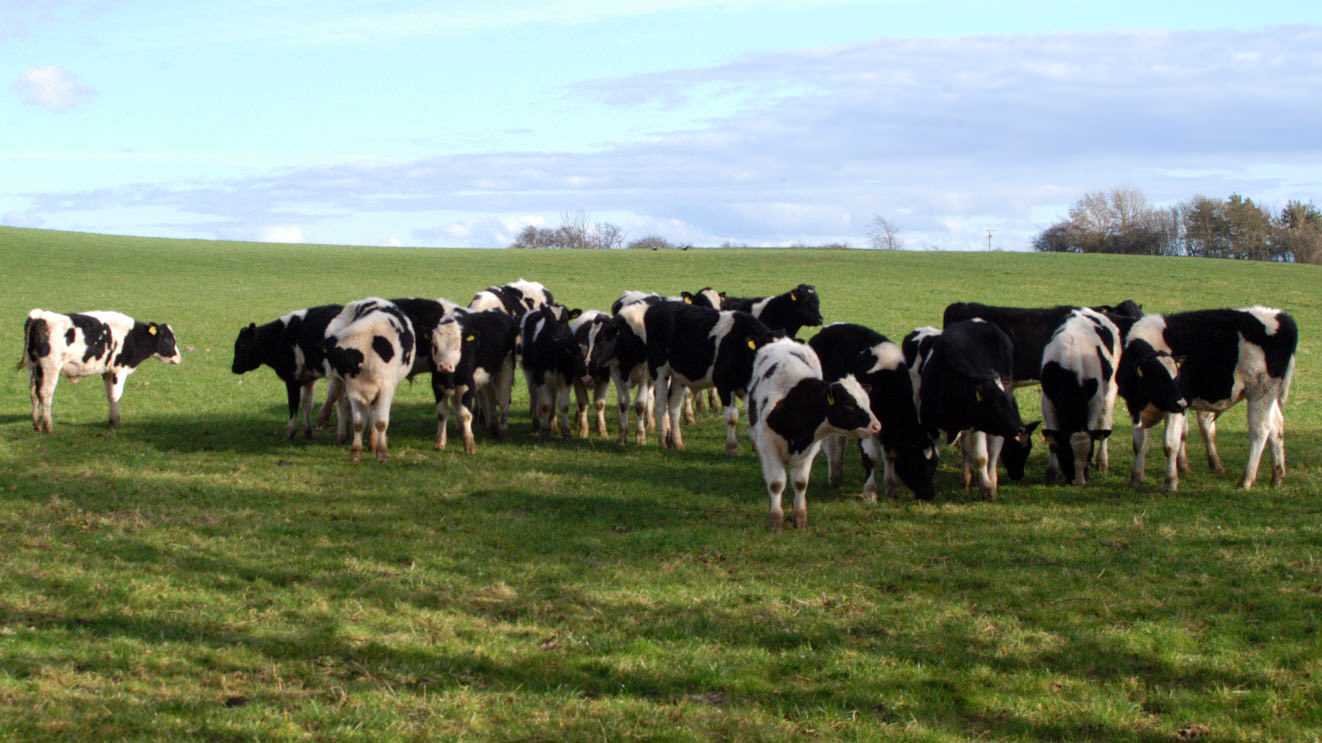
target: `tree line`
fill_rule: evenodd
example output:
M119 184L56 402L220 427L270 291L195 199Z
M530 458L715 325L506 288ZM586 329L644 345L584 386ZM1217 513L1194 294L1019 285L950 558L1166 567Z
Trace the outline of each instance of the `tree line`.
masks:
M1034 239L1033 248L1040 252L1111 253L1150 255L1188 256L1322 264L1322 213L1312 202L1290 201L1277 213L1237 193L1221 201L1201 195L1167 208L1151 206L1139 189L1123 187L1108 192L1090 192L1073 205L1067 218L1047 228Z

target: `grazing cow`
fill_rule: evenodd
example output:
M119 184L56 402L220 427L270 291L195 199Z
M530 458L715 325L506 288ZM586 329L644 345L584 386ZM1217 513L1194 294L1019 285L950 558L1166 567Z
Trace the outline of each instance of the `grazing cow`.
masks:
M912 378L917 380L915 387L921 424L932 439L944 432L950 441L958 432L964 457L964 487L968 490L976 473L983 498L994 500L997 493L997 463L1006 439L1013 438L1027 445L1029 437L1019 415L1010 380L1012 349L1008 336L996 326L981 320L956 322L940 331L933 328L920 328L907 335L902 346Z
M933 478L938 462L939 450L919 422L912 381L901 348L879 333L860 325L845 323L834 323L825 327L808 341L822 363L823 377L826 381L836 381L851 374L868 389L871 409L883 427L879 436L861 439L859 443L866 477L863 492L864 499L875 500L877 492L875 466L880 458L884 467L883 486L888 497L896 496L901 481L922 500L931 500L933 496ZM831 486L838 487L843 481L843 437L833 437L825 443Z
M17 367L28 369L34 431L49 433L52 429L51 410L55 388L60 375L75 381L87 376L102 375L109 406L109 423L113 428L120 425L119 404L127 377L145 360L154 357L168 364L179 364L182 360L169 324L144 323L118 312L100 311L64 314L32 309L24 322L25 352Z
M811 347L786 337L766 343L757 349L748 390L748 414L750 438L760 460L770 502L769 527L778 531L783 525L782 495L788 480L793 489L792 518L796 528L807 527L806 494L812 463L825 437L836 434L858 439L874 437L883 428L871 411L867 392L851 374L831 383L823 380L821 364Z
M681 303L663 302L646 308L644 315L645 339L648 357L648 370L654 389L654 401L658 440L663 447L684 448L680 424L680 411L686 388L703 389L714 386L724 408L727 427L727 454L736 455L738 450L736 431L739 413L733 398L745 395L756 349L777 337L766 325L747 313L717 310Z
M1293 373L1298 331L1293 317L1277 309L1257 306L1243 309L1211 309L1164 315L1147 315L1133 325L1126 338L1117 373L1120 395L1125 399L1133 422L1134 460L1130 485L1141 486L1148 440L1147 429L1165 419L1166 491L1178 489L1178 469L1187 429L1186 409L1199 411L1198 420L1212 471L1224 471L1215 443L1215 418L1242 399L1248 402L1249 453L1239 487L1247 489L1253 486L1264 448L1270 445L1273 460L1272 486L1282 483L1285 472L1283 405L1287 398Z
M312 415L315 382L325 376L321 347L327 325L343 308L339 305L324 305L295 311L261 326L251 323L240 331L236 339L232 372L239 375L256 369L263 364L269 365L286 385L289 416L285 439L294 439L301 410L304 421L304 437L310 439L312 435Z
M330 324L322 348L328 371L340 380L343 400L348 404L352 426L351 461L359 461L363 450L362 435L364 427L369 427L369 445L381 463L387 460L387 432L391 406L396 388L409 374L413 366L416 345L413 326L405 313L389 301L377 298L369 298L349 304ZM346 314L351 318L346 324L335 327ZM341 424L346 418L342 411Z
M578 435L582 438L588 438L590 433L587 409L588 405L588 386L593 387L591 400L595 413L595 426L599 435L607 437L608 431L605 416L605 396L612 378L611 368L607 365L590 363L597 340L614 319L610 315L594 310L586 310L571 322L570 329L586 363L586 374L572 381L577 405L576 423Z
M646 332L643 320L648 304L640 302L622 307L608 323L592 326L589 351L586 358L588 372L592 374L601 369L607 369L615 385L619 415L619 444L626 443L629 429L630 389L636 390L632 406L636 413L635 443L641 445L645 443L647 429L654 426L651 382L647 367Z
M1104 473L1110 468L1106 440L1111 433L1113 411L1118 389L1115 374L1123 343L1122 335L1116 325L1102 313L1086 308L1073 310L1057 329L1043 352L1041 373L1041 406L1043 418L1043 435L1048 445L1049 460L1044 481L1051 485L1061 471L1078 487L1086 484L1088 467L1096 449L1096 467Z
M518 318L530 311L542 306L555 303L551 293L542 283L521 279L501 286L493 286L476 294L467 308L473 311L499 310Z
M577 311L567 313L563 317L550 306L543 306L526 314L522 319L523 369L531 391L533 428L546 440L559 419L559 427L563 438L571 438L568 413L569 393L575 380L586 375L586 362L569 326L569 321L579 316Z
M480 403L479 409L487 410L486 423L491 433L500 440L508 436L508 416L514 373L514 349L518 335L518 326L514 318L499 309L478 312L457 312L452 319L457 324L460 347L457 360L451 372L439 371L432 376L433 392L442 403L438 407L438 431L434 448L443 450L447 444L448 400L455 409L465 453L475 453L475 441L472 430L474 400ZM433 333L432 354L439 367L450 337L439 330Z
M814 286L800 283L796 288L777 296L747 298L733 297L723 297L721 308L727 310L735 310L748 312L757 318L774 331L782 332L789 337L794 337L803 326L817 326L822 324L819 298Z
M959 302L947 306L943 314L943 325L948 326L956 322L980 318L999 327L1010 337L1013 348L1013 379L1016 386L1037 384L1042 366L1042 353L1055 331L1076 307L1065 305L1048 308L1018 308ZM1090 308L1105 315L1124 333L1142 314L1142 306L1131 300L1125 300L1114 306L1105 305Z

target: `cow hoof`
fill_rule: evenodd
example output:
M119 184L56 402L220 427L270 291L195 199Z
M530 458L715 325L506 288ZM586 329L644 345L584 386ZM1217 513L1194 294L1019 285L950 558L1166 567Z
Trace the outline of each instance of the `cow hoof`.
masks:
M1135 488L1136 489L1141 487L1143 482L1142 476L1137 474L1131 475L1129 484L1131 488Z
M808 525L808 521L806 511L796 511L792 513L794 525L797 529L806 529Z
M1172 480L1168 479L1163 486L1163 492L1170 493L1178 492L1178 480ZM1244 487L1242 483L1240 487Z
M476 450L475 441L474 439L465 439L464 444L464 450L465 454L474 454Z
M602 426L598 426L597 433L600 437L607 437L609 434L609 429L604 425L600 425Z
M736 442L735 444L727 444L726 449L726 454L732 457L737 457L739 454L739 448Z
M874 490L864 490L861 494L861 498L866 502L876 502L878 498L878 493Z
M361 451L351 451L350 456L350 461L355 463L361 461Z
M780 531L783 527L783 513L777 513L773 512L769 516L768 526L770 531Z
M1226 469L1219 460L1214 462L1209 460L1209 468L1212 472L1217 473L1225 473Z

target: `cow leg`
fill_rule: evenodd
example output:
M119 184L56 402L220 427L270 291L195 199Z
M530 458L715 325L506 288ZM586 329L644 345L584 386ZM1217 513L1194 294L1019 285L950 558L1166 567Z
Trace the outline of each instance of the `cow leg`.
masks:
M372 407L372 429L373 449L379 462L386 463L388 456L388 447L387 432L394 392L394 387L389 387L380 391Z
M1276 401L1275 396L1250 398L1248 402L1249 449L1243 476L1239 484L1239 488L1250 489L1255 482L1262 455L1269 441L1273 439L1276 432L1274 417ZM1278 461L1281 468L1283 477L1283 460L1277 460L1273 451L1274 470ZM1273 484L1279 484L1273 472Z
M315 403L315 392L316 378L301 383L300 390L300 415L303 421L303 432L305 440L311 440L313 432L313 410Z
M605 413L606 403L605 398L608 393L608 381L595 381L593 393L593 406L596 418L596 428L598 436L605 437L609 435L609 430L607 425Z
M487 397L480 392L476 392L464 385L454 391L457 419L465 454L473 454L476 450L473 428L475 417L474 410L482 408L480 400ZM494 412L495 408L493 406L488 408Z
M1056 448L1059 444L1054 441L1047 442L1048 453L1048 459L1044 477L1044 484L1049 486L1054 485L1056 480L1060 473L1060 464L1056 452Z
M1191 472L1188 460L1187 447L1188 428L1186 420L1182 429L1176 456L1177 460L1177 470L1180 472Z
M317 428L325 428L329 426L332 409L338 407L338 412L342 413L346 412L346 408L337 405L343 395L344 384L342 379L335 376L328 376L327 381L327 388L326 397L318 414L317 423ZM344 443L341 439L337 443Z
M121 371L119 372L107 372L102 374L109 406L109 426L114 427L120 426L120 413L119 402L122 395L127 375Z
M352 405L342 388L336 404L337 410L337 435L336 439L337 443L341 445L348 441L351 435L352 419Z
M761 461L763 475L769 497L769 513L768 528L774 531L782 530L784 518L782 503L782 498L786 483L786 473L784 465L775 451L764 451L755 440L754 447L758 454Z
M866 478L863 486L862 497L865 501L875 502L877 498L876 473L876 463L881 457L881 445L877 436L869 436L859 441L859 446Z
M1109 472L1109 460L1108 439L1102 439L1096 443L1095 466L1098 472L1103 473Z
M59 370L53 366L44 366L37 364L30 368L29 378L30 386L30 392L33 408L33 425L35 431L48 433L52 431L52 416L53 395L59 379Z
M586 439L590 437L590 431L587 412L588 408L588 391L586 385L580 380L573 381L573 390L577 408L575 416L575 424L579 437Z
M1133 459L1131 471L1130 486L1136 488L1141 487L1144 475L1145 461L1149 439L1148 430L1141 421L1133 423L1131 432L1133 443Z
M623 445L627 442L629 423L630 394L628 384L623 378L616 365L611 365L611 376L615 387L618 416L618 444ZM641 395L641 385L638 391Z
M1269 443L1271 448L1273 466L1271 483L1273 487L1281 485L1285 476L1286 464L1283 439L1284 435L1284 422L1283 413L1278 399L1274 397L1271 403L1271 426Z
M985 434L970 429L962 432L957 439L962 453L961 486L966 494L970 492L975 475L975 471L979 466L980 461L985 468L986 447L985 440ZM982 479L981 473L977 473L978 479Z
M448 421L451 400L458 409L458 390L454 388L447 388L440 392L436 407L437 429L434 441L434 449L438 451L445 449L448 444Z
M549 439L551 431L551 419L553 407L553 402L551 392L545 383L534 387L532 402L532 419L534 432L538 433L541 440L545 441Z
M687 390L684 385L676 383L672 376L667 394L666 415L669 427L668 431L670 447L681 451L685 448L682 436L682 408Z
M706 395L708 408L714 412L717 408L718 397L714 388L707 388Z
M685 424L692 425L696 423L693 398L698 394L698 391L687 387L684 389L683 402L683 420Z
M1074 454L1074 463L1073 484L1077 486L1085 486L1087 482L1087 469L1091 459L1093 442L1088 432L1084 431L1071 434L1069 442Z
M832 488L840 488L844 482L844 453L845 445L843 436L837 435L830 435L824 441L822 447L826 455L828 472L828 485Z
M509 433L508 415L511 402L513 379L513 367L512 362L506 362L500 375L495 382L494 395L496 409L492 411L496 417L496 430L497 438L502 441L507 440Z
M561 383L556 394L556 408L558 415L560 431L563 439L572 439L569 411L570 399L570 385ZM583 437L586 438L586 432Z
M298 428L299 414L301 408L301 393L302 385L295 378L285 380L287 396L287 403L289 416L286 433L286 440L293 440Z
M1226 471L1216 446L1216 421L1218 414L1210 411L1199 411L1195 414L1201 437L1204 442L1209 469L1213 472L1222 473Z
M670 434L669 405L669 390L672 385L668 372L662 372L652 378L653 402L654 419L656 423L656 433L659 445L663 448L671 446Z
M897 452L893 449L882 451L881 463L883 468L883 491L888 498L898 498L900 490L900 483L896 469Z
M1179 482L1179 455L1184 447L1187 436L1187 414L1167 414L1164 439L1164 452L1166 456L1166 478L1164 492L1177 492Z
M340 412L340 419L342 423L348 418L352 433L350 448L350 462L360 462L363 449L362 434L367 421L367 412L364 405L355 400L349 401L342 398ZM344 407L349 408L346 416Z
M727 432L726 453L731 456L737 456L739 450L737 438L737 429L739 418L739 411L735 401L735 395L731 392L723 392L717 391L724 407Z
M1004 437L989 435L984 436L986 444L986 462L980 483L980 493L986 501L994 501L998 498L999 457L1004 444Z
M790 466L790 478L793 490L792 517L796 528L803 529L807 527L808 523L806 507L806 493L809 482L812 463L816 453L816 447L811 447L796 458L792 456Z

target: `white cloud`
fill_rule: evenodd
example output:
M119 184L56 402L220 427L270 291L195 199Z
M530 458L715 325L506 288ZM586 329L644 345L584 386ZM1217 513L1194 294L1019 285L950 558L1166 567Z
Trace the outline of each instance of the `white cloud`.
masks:
M299 243L304 242L304 234L301 227L290 225L264 226L257 231L257 240L261 242L286 243Z
M58 112L66 111L76 107L97 95L97 90L81 82L70 71L55 65L46 65L29 69L21 74L12 89L24 103Z

